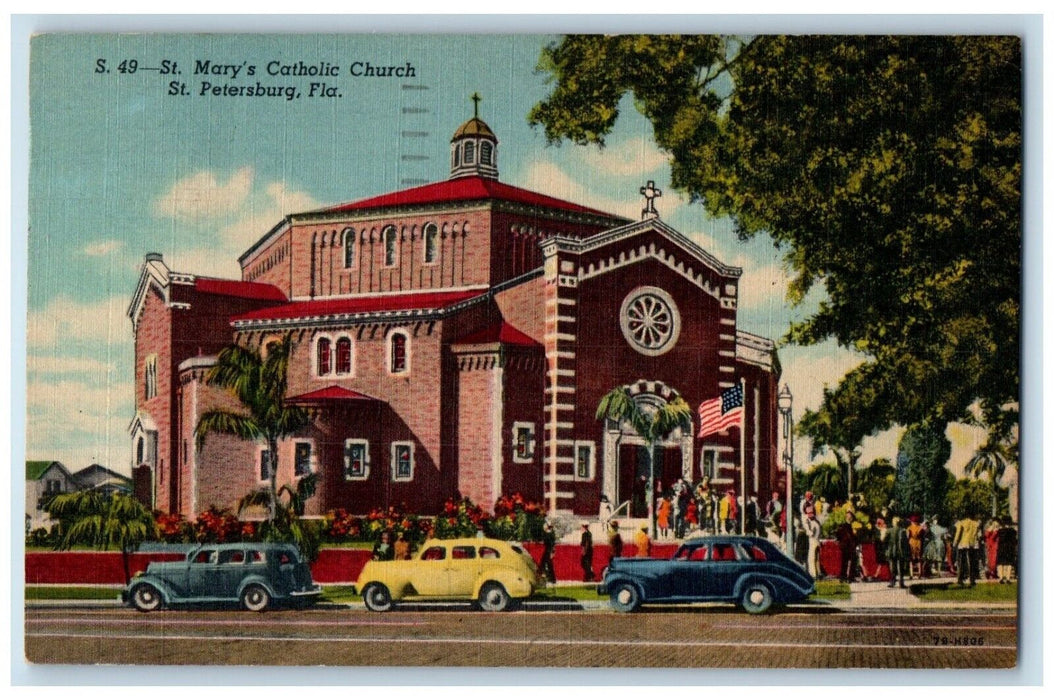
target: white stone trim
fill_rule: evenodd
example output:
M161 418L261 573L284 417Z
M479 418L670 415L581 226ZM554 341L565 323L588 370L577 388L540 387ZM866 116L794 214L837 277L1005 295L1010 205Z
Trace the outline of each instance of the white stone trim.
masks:
M547 377L559 377L563 376L568 377L575 377L575 370L563 369L552 369L547 371Z
M721 324L735 326L737 321L733 318L720 318L719 321Z
M718 384L719 388L729 388L733 387L737 385L735 382L719 382Z
M410 440L404 441L393 441L390 445L390 477L393 482L406 482L413 481L415 469L415 453L416 445L414 441ZM398 463L396 449L401 446L409 446L410 468L410 475L407 477L399 477L397 474Z
M573 394L576 393L576 386L556 385L550 385L545 387L544 392L548 394L559 393L569 393Z
M577 300L564 298L557 297L546 299L545 304L547 306L557 306L561 305L574 306L577 304Z
M726 357L736 357L736 351L725 350L719 350L719 356Z
M554 351L552 352L546 353L546 358L551 359L575 359L576 355L575 351Z
M544 334L544 339L547 341L551 340L572 342L576 342L576 335L572 334L562 333L555 332L557 333L548 333Z
M721 372L730 373L735 372L735 368L734 367L726 366L719 366L719 371Z
M736 341L736 335L727 334L719 334L719 339L725 341Z
M572 404L563 404L558 403L554 404L551 404L550 407L552 410L559 411L574 411L576 408L576 406Z
M544 480L550 482L571 482L575 481L574 475L560 474L553 475L549 474L544 474L543 477Z
M574 422L562 422L558 421L556 422L546 422L545 427L548 431L555 428L556 430L563 429L569 429L574 427Z
M371 468L370 445L368 440L363 438L348 438L343 441L342 462L342 470L345 481L364 481L368 480L370 474ZM363 472L361 475L350 475L348 467L346 451L349 445L364 445Z
M565 316L557 315L555 319L557 323L558 322L563 322L572 323L576 322L577 318L570 316Z

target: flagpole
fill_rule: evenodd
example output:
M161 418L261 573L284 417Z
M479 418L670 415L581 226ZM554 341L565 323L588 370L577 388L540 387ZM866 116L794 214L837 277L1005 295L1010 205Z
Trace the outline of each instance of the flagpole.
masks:
M741 523L740 534L746 535L745 526L745 515L747 502L747 498L745 485L746 467L745 451L746 447L745 431L746 399L746 387L745 378L740 379L742 398L742 403L740 415L740 462L741 490L742 506L740 509L740 517Z

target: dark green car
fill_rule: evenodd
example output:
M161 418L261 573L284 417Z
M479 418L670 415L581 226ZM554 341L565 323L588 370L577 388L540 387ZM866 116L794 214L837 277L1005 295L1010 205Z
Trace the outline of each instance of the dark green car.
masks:
M294 545L270 543L203 544L190 551L183 561L151 562L145 572L138 573L122 592L122 600L145 613L165 607L201 604L238 603L247 610L261 612L274 605L314 603L321 592L321 587L313 583L309 567Z

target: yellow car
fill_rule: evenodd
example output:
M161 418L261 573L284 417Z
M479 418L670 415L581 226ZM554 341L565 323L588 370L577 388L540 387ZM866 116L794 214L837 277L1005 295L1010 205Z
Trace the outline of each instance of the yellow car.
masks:
M474 600L485 611L502 611L509 607L513 600L527 598L541 585L534 559L518 544L499 540L480 538L427 540L413 559L401 561L369 561L356 582L356 590L361 592L366 607L371 611L382 612L390 610L395 602L413 600Z

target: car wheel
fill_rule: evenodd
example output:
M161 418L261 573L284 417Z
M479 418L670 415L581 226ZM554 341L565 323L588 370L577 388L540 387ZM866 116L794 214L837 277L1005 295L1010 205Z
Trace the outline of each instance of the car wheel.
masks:
M501 584L495 583L488 583L481 588L478 602L482 609L489 612L500 612L505 610L509 607L511 600L509 595Z
M633 584L626 582L622 582L615 585L610 592L610 599L612 607L619 612L632 612L639 608L641 601L640 593Z
M742 606L748 613L757 614L763 613L770 609L773 603L772 593L766 585L762 583L754 583L749 585L744 589L742 599Z
M370 611L377 612L388 612L393 606L391 595L387 587L382 584L376 583L372 583L367 585L363 592L363 599L366 606Z
M270 596L265 588L257 584L254 584L247 587L243 592L241 598L241 603L245 609L254 612L261 612L266 610L270 603Z
M133 605L139 612L151 612L159 609L163 603L163 598L157 588L149 584L141 584L134 589L132 596Z

